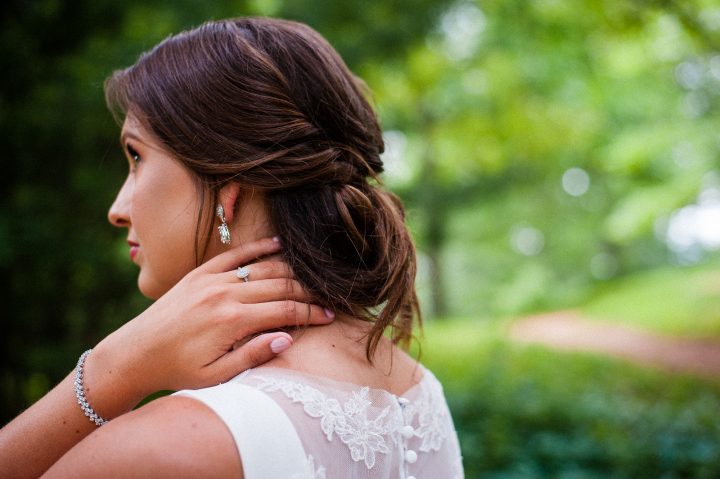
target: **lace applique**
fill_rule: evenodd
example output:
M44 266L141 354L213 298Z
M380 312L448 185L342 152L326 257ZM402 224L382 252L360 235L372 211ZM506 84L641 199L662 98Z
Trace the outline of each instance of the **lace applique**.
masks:
M314 459L312 455L308 455L305 465L305 470L300 473L295 474L289 479L326 479L326 475L325 468L319 465L317 469L315 467L315 463Z
M352 397L341 406L340 402L307 385L291 381L255 376L261 383L258 387L267 391L281 391L294 402L302 403L305 411L312 417L321 418L321 428L330 442L334 432L350 450L352 459L357 462L363 461L369 470L375 465L376 453L388 454L389 450L384 437L397 430L397 421L391 421L388 417L390 407L384 408L377 417L371 420L367 416L369 407L372 403L369 399L369 387L364 387L357 391L352 391Z
M387 440L399 445L403 439L401 432L404 425L416 425L412 436L421 440L418 450L423 452L438 451L452 432L451 421L439 383L432 377L420 383L420 393L419 398L403 407L402 414L391 414L390 406L386 407L372 420L368 418L368 410L372 403L369 398L369 387L364 387L352 392L352 397L342 404L337 400L308 385L299 382L256 375L253 377L260 382L258 388L269 392L280 391L294 402L302 404L306 413L315 418L320 418L321 428L328 441L332 441L334 433L349 447L353 461L364 461L369 470L375 465L377 453L386 454L390 451Z
M406 424L412 424L416 414L419 426L415 428L414 435L422 440L419 450L425 452L440 450L444 441L450 433L448 426L450 422L449 414L442 400L442 395L440 391L434 391L439 387L433 383L431 387L422 387L420 399L404 407L403 413Z

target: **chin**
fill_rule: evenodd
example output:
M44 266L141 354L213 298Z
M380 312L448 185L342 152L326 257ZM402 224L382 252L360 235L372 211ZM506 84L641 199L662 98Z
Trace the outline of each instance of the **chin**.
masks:
M153 300L157 300L170 289L162 286L156 281L151 278L141 270L141 271L138 277L138 288L141 294L146 297Z

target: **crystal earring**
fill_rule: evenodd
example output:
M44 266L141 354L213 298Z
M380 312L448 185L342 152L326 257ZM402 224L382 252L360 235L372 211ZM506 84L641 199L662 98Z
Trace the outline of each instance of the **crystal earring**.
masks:
M224 209L222 205L217 205L216 210L216 214L220 220L221 224L218 228L220 235L220 239L223 245L228 245L231 243L231 237L229 229L225 218Z

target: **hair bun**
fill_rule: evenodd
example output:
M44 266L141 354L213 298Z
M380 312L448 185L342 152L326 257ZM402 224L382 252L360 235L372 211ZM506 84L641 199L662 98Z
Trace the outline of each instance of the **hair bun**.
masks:
M337 179L343 179L342 183L346 183L358 185L363 183L369 178L378 179L379 175L383 170L382 163L377 153L360 152L355 148L345 145L334 147L339 153L334 163L333 168L337 173Z

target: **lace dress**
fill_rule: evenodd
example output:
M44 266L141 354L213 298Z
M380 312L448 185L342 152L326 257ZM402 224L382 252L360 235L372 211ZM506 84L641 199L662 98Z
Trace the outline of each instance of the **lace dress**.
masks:
M458 440L440 383L425 367L421 381L399 397L386 391L332 380L285 369L264 367L246 371L228 382L211 388L179 391L177 395L192 397L208 405L223 421L231 432L241 457L245 479L313 479L356 478L446 479L464 478Z

